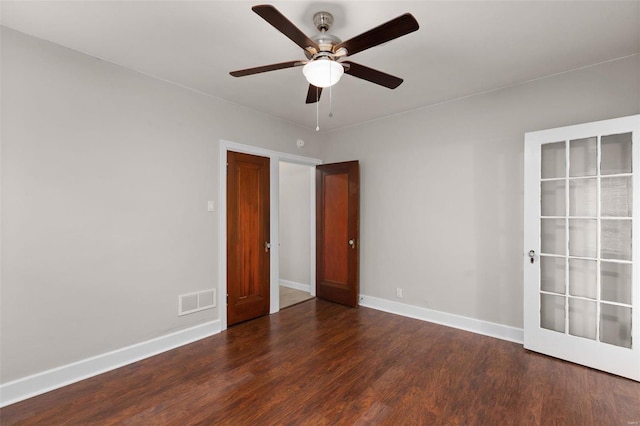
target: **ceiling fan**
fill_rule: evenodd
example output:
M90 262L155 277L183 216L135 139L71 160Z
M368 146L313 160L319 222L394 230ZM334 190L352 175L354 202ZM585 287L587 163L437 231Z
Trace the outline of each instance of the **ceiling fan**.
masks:
M306 104L318 102L323 88L336 84L344 73L394 90L403 82L401 78L343 59L347 57L415 31L419 28L418 22L411 14L407 13L343 42L337 37L328 32L333 22L333 16L327 12L316 12L312 18L319 34L309 38L272 5L256 5L251 8L257 14L303 49L307 60L290 61L229 72L232 76L239 77L293 67L303 66L303 73L309 83Z

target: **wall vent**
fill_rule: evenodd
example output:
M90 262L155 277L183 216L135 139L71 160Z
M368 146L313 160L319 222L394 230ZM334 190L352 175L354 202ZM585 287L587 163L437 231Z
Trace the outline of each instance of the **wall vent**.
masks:
M211 290L208 290L180 295L179 299L178 316L180 316L212 308L216 306L215 289Z

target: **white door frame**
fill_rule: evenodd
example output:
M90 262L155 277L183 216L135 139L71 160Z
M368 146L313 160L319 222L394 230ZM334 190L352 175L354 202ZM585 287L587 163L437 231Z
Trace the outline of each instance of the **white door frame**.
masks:
M280 308L279 303L279 162L282 161L312 166L310 179L313 190L310 199L310 229L310 269L309 273L311 294L315 296L315 264L316 256L315 233L315 185L313 177L316 165L322 164L321 160L313 158L294 155L224 140L220 140L219 161L219 227L219 269L217 290L218 294L218 307L221 325L221 331L227 329L227 235L226 231L227 187L227 152L232 151L266 157L270 158L270 239L271 245L270 268L270 313L278 312Z

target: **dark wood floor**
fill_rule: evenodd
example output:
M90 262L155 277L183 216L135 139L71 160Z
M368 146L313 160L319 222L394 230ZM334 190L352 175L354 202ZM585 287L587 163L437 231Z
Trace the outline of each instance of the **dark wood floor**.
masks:
M532 425L540 424L599 425L637 425L640 420L640 383L525 351L520 345L365 308L353 309L314 299L269 316L235 326L220 334L96 377L5 408L0 412L2 425L112 424L157 425L224 424L233 425L308 424L397 424Z

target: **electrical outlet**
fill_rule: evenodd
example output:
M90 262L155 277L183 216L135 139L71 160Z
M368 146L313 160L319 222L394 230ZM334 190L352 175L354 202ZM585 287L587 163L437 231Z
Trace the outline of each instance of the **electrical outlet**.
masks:
M402 288L396 288L396 295L398 298L402 298L403 296L403 292Z

